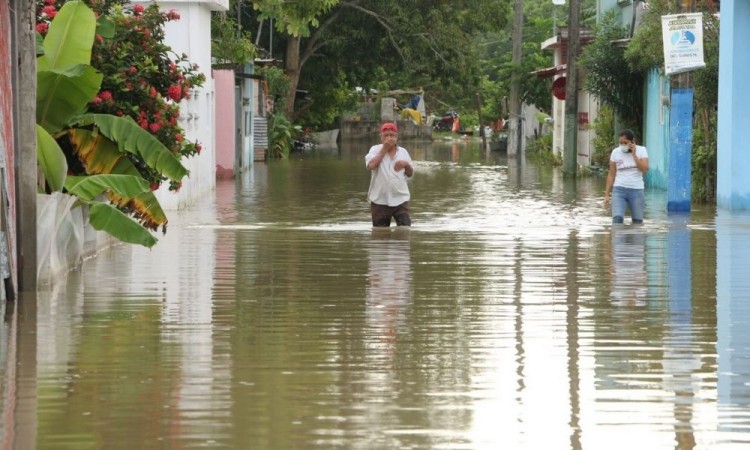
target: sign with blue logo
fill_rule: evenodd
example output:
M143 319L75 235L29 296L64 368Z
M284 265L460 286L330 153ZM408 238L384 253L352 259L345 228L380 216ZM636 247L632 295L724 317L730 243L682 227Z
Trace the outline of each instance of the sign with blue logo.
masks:
M703 43L703 36L702 13L689 13L691 14L667 15L662 17L662 23L665 69L667 75L686 72L705 67Z

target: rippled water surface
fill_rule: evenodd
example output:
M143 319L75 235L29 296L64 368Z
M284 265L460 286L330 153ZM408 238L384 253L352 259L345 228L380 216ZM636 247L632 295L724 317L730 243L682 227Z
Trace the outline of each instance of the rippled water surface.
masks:
M170 230L153 250L120 246L88 261L59 286L6 311L0 334L0 447L54 449L153 449L176 448L298 449L750 449L750 218L697 205L691 216L666 216L664 193L647 192L647 224L613 228L602 204L603 180L593 176L572 184L552 170L482 152L475 144L407 144L417 165L412 185L412 229L372 230L365 196L370 176L363 165L364 145L346 145L340 150L323 150L288 161L257 165L238 182L223 182L193 210L170 214Z

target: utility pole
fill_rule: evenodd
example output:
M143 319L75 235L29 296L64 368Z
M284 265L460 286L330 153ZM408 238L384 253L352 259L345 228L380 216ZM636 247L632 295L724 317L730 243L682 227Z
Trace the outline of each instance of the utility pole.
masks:
M564 176L575 178L577 170L577 141L578 135L577 131L578 113L578 74L577 61L580 45L580 0L569 0L568 38L566 82L565 113L565 139L563 169Z
M520 98L520 83L521 79L520 74L516 72L513 76L509 101L510 105L511 135L509 140L508 155L515 155L520 159L522 155L522 106ZM516 71L520 67L522 56L523 11L523 0L515 0L514 7L514 15L512 33L512 62ZM515 130L511 127L515 123Z
M12 43L15 54L12 79L14 95L17 95L14 107L15 177L16 230L18 267L18 291L36 292L37 284L37 215L36 200L38 185L37 173L38 169L36 133L36 58L34 53L35 43L35 14L34 2L30 0L17 0L11 2L12 17L15 22L15 32Z
M479 125L479 134L482 139L483 147L484 151L487 147L487 138L485 132L485 128L483 123L482 110L481 112L482 104L481 93L476 93L476 99L478 115Z
M692 148L693 136L692 131L694 108L694 80L691 72L679 73L672 78L670 97L669 152L667 198L667 211L671 213L682 213L691 211L692 175ZM690 13L695 11L695 0L680 0L680 13Z

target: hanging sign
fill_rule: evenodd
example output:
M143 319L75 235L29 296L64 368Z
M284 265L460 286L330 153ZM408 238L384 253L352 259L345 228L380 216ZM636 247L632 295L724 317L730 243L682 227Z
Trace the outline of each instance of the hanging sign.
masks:
M562 77L558 78L553 82L552 87L552 92L554 97L560 100L565 100L566 96L566 77Z
M704 55L702 13L683 14L662 16L662 28L664 52L665 70L666 75L681 73L705 67Z

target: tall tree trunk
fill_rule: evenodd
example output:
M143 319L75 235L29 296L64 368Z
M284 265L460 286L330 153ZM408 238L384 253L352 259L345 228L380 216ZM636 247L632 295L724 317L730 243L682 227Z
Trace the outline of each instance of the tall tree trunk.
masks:
M285 72L290 81L290 89L287 95L284 110L286 117L293 122L296 118L294 115L295 111L294 106L294 102L299 81L301 69L300 59L300 52L301 36L290 36L287 42L285 66Z

